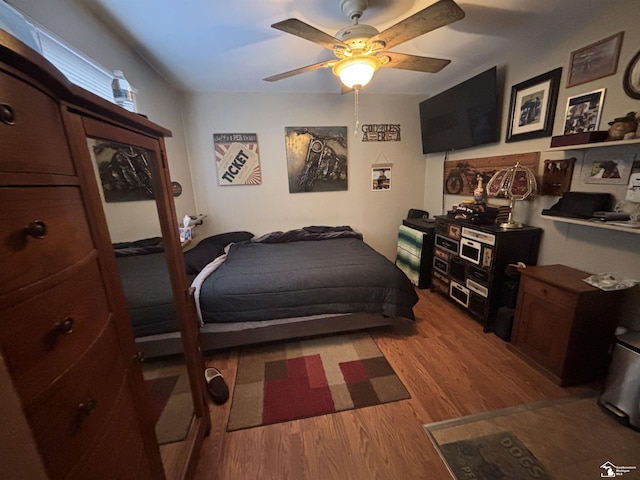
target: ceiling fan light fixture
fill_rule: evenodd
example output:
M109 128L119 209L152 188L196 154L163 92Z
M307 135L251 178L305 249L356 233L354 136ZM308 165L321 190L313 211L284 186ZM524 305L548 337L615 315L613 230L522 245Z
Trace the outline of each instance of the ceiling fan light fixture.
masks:
M332 69L333 73L340 78L341 82L348 88L361 87L365 86L372 78L374 73L379 67L381 62L376 56L355 56L342 59Z

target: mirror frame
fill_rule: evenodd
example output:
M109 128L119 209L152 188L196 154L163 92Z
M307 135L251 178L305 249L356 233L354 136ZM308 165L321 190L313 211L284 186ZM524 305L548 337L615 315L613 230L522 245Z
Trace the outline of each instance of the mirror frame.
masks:
M204 376L204 361L199 347L197 315L193 292L187 280L185 264L178 233L178 226L165 150L164 137L171 133L161 129L149 131L117 123L89 112L82 112L81 116L64 116L68 128L76 129L76 138L92 138L117 142L147 149L155 153L153 160L149 160L155 199L168 268L182 341L184 358L188 374L193 399L194 417L184 445L185 461L183 465L165 465L165 472L169 468L181 478L190 478L195 469L203 439L210 431L211 427ZM95 200L91 206L101 228L98 238L104 239L103 247L112 249L108 227L89 149L85 141L85 145L71 145L75 155L82 159L83 172L79 172L91 190L89 197ZM121 286L113 293L117 303L116 314L129 320L124 293ZM111 276L120 278L114 254L105 267ZM142 368L134 368L138 383L143 385ZM132 348L134 357L140 357L135 342ZM139 388L138 395L142 398L147 394ZM129 334L133 336L131 322ZM148 400L142 399L143 404Z

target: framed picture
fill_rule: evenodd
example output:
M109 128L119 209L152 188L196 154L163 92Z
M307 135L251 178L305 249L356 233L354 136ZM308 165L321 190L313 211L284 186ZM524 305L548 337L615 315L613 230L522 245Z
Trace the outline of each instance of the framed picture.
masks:
M626 201L637 203L640 203L640 160L635 160L632 166L631 173L628 185L626 196Z
M586 156L583 165L582 172L583 182L590 184L624 185L628 184L631 171L636 154L629 154L601 153L589 152Z
M380 191L389 190L391 187L391 175L392 163L387 163L385 164L376 164L372 165L372 179L371 177L373 191Z
M593 131L597 131L599 127L601 113L604 99L605 88L568 98L565 115L565 124L563 132L564 135Z
M629 97L636 99L640 99L640 51L638 51L631 60L625 71L623 82L623 86L624 90Z
M214 133L213 136L215 157L218 180L218 185L222 186L231 185L260 185L262 180L260 161L258 149L257 134L253 133Z
M551 136L559 89L562 68L558 68L521 83L513 86L511 91L510 114L506 142L511 142Z
M287 165L290 193L348 191L347 126L338 127L285 127L285 134Z
M567 80L567 88L615 74L617 69L620 51L624 32L621 32L572 52L570 62L569 74Z
M112 141L104 141L88 137L87 143L97 168L101 182L105 203L154 200L152 173L151 163L155 162L156 152L143 147Z

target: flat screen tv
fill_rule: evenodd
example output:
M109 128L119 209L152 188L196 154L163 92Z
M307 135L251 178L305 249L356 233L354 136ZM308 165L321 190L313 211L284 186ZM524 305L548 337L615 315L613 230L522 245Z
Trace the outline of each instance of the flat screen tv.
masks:
M497 68L494 67L420 103L419 105L423 154L463 149L484 144L497 142L499 134Z

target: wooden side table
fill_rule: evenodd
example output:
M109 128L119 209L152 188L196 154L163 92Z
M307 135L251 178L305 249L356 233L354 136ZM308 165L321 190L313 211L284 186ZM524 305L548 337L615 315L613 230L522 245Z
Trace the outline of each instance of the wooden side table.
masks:
M589 285L582 280L592 274L561 265L550 265L522 268L512 339L512 345L515 351L540 369L553 380L563 386L585 382L599 378L605 374L608 363L608 352L614 337L623 291L604 291Z

